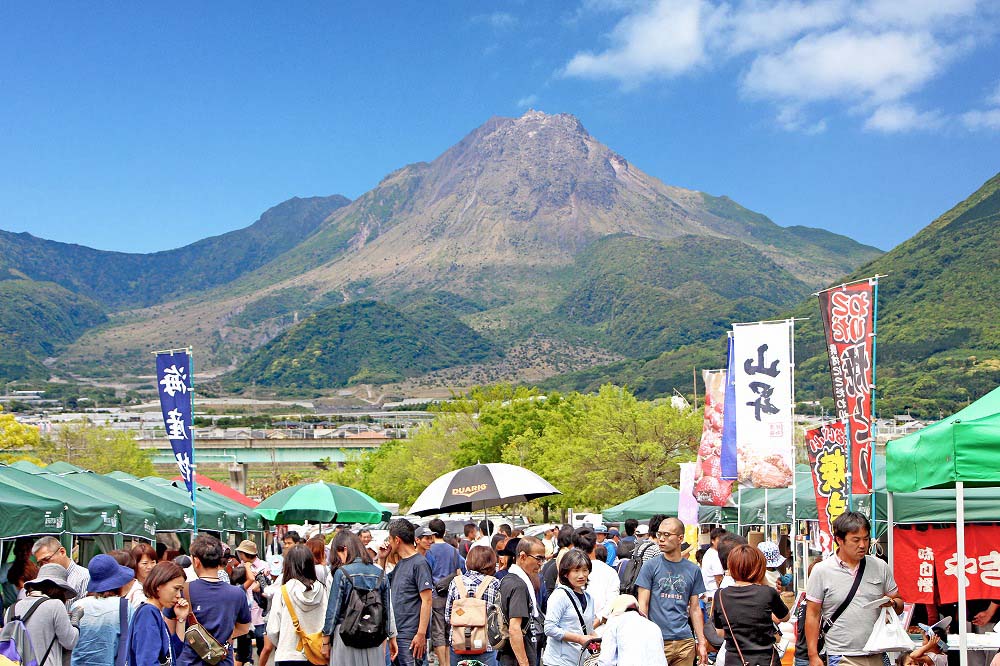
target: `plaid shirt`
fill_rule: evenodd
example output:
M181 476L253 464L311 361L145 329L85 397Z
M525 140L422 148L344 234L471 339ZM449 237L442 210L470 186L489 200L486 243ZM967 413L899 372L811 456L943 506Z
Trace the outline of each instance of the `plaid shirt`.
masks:
M479 586L487 576L479 572L471 570L462 575L465 590L459 591L459 577L454 578L449 587L444 616L446 621L450 621L453 603L462 596L473 596ZM492 605L499 603L500 579L494 578L483 591L482 598L488 608ZM492 651L492 647L488 647L486 651Z

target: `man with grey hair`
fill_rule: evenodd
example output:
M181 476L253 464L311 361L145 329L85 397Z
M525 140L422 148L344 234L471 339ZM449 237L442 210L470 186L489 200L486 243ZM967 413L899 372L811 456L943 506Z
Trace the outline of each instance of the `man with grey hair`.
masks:
M831 525L837 549L835 555L817 564L809 577L806 593L806 607L805 630L810 666L824 666L818 643L821 624L826 626L824 649L828 666L882 666L883 654L865 652L864 647L882 608L890 605L897 614L904 606L891 570L887 563L867 554L870 543L870 527L867 517L858 512L848 511L836 518ZM883 598L889 599L880 606L871 603Z
M65 548L57 538L50 536L44 536L37 540L32 547L32 554L39 568L49 563L58 564L67 570L67 582L76 590L77 594L73 599L69 599L66 603L71 603L77 599L86 596L91 574L88 569L77 564L69 557Z

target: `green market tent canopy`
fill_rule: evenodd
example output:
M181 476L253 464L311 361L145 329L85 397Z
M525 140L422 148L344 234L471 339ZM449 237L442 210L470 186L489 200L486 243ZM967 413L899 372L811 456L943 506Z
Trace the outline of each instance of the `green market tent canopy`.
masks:
M65 528L65 506L63 502L0 481L0 534L4 538L41 534L59 535Z
M75 534L117 534L126 526L121 525L121 511L116 503L97 498L54 481L44 474L33 474L8 466L0 466L0 482L59 501L66 506L66 517L63 531ZM130 522L137 514L153 521L153 516L142 512L135 512L130 517ZM137 530L136 536L142 536L141 530Z
M144 482L136 477L122 472L112 472L106 476L124 482L137 489L146 492L161 501L169 501L185 507L190 511L191 505L190 498L187 492L170 486L161 486ZM225 512L221 508L199 503L198 508L198 516L199 528L217 531L224 531ZM191 524L186 528L191 530Z
M669 485L663 485L653 490L603 511L602 515L604 519L617 522L632 518L638 520L646 520L656 514L676 515L678 510L679 490Z
M191 506L168 501L152 493L148 493L125 482L105 475L80 470L60 473L59 477L94 495L113 498L121 504L123 502L139 508L151 510L156 520L156 532L173 532L191 529ZM50 470L54 468L54 464L45 469Z
M990 486L1000 483L1000 386L975 402L951 416L910 435L887 443L888 489L892 492L906 493L926 488L951 487L958 481L970 486L981 485Z
M271 523L280 524L299 524L307 522L373 523L382 520L384 508L381 504L363 492L347 487L319 481L314 483L301 484L284 489L272 495L259 504L255 511Z
M230 531L262 531L267 528L262 518L251 509L209 488L201 486L196 486L196 494L199 510L203 502L208 502L220 508L226 512L226 529ZM182 481L175 481L159 477L150 476L142 480L162 486L166 485L177 489L186 494L187 490Z

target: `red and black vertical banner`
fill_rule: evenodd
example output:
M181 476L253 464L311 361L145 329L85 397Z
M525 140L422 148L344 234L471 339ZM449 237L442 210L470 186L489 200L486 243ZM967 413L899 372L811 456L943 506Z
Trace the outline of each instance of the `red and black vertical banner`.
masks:
M866 280L829 289L818 293L820 308L825 331L837 418L849 423L852 490L853 494L869 494L872 488L872 382L874 361L873 350L874 300L872 279Z
M820 544L822 552L827 553L833 552L832 522L847 509L849 494L847 486L847 430L843 421L839 421L806 431L805 440L817 505L817 512L820 525Z

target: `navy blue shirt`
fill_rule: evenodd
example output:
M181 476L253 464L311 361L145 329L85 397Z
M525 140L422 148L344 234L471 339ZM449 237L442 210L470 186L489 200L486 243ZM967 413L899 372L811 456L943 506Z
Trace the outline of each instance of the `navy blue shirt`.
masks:
M242 587L225 583L199 579L190 582L188 595L192 613L200 624L222 644L226 644L229 640L236 624L250 624L251 618L246 593ZM195 654L189 645L185 644L183 650L176 660L177 666L201 666L205 663ZM227 658L220 662L218 666L233 666L234 660L233 651L231 647ZM189 615L188 626L193 623Z
M436 582L450 575L455 574L456 569L460 569L464 573L466 572L465 561L458 552L458 550L446 542L436 542L430 548L426 556L427 561L431 568L433 579Z

